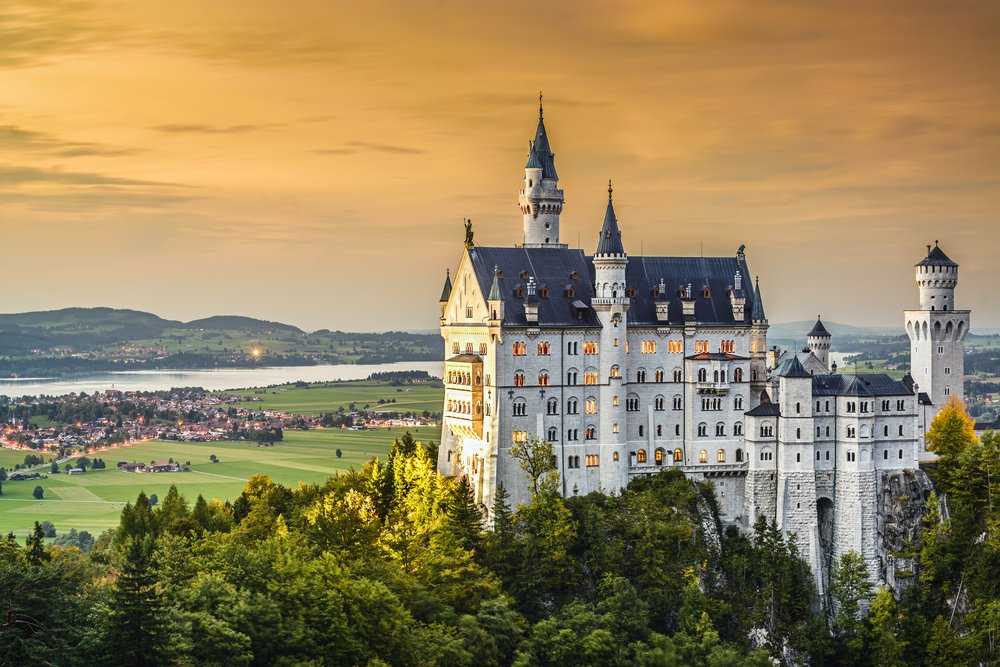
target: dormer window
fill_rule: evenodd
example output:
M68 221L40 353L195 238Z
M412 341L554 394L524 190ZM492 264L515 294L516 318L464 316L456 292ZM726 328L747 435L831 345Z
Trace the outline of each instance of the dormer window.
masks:
M634 298L636 295L636 289L633 287L628 287L626 293L629 298Z
M573 271L570 275L570 279L574 281L578 280L579 278L579 272Z
M543 285L539 291L539 297L542 298L549 298L550 292L548 287Z
M710 288L707 286L703 288L703 298L707 298L705 299L711 298L711 295Z
M525 291L523 286L518 285L514 290L514 297L519 299L524 298Z
M521 275L520 273L520 277L521 279L525 279L529 278L530 273L526 271L522 271Z
M503 270L499 270L496 275L497 275L498 278L504 278L504 274Z

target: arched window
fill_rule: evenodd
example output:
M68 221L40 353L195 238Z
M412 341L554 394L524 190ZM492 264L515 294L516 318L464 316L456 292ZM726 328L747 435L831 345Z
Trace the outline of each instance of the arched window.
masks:
M734 400L734 409L739 410L743 410L743 397L738 395Z
M552 415L558 414L558 400L555 398L550 398L547 403L547 414Z
M673 372L673 382L679 383L683 381L683 375L681 370L675 369Z
M586 428L585 436L587 440L592 440L596 438L596 428L591 425Z
M538 381L538 386L548 386L549 382L549 373L543 370L539 372Z
M547 440L550 442L556 442L558 435L558 430L554 427L550 427L547 432Z
M706 463L707 461L707 451L703 449L699 451L699 462L702 463Z
M707 436L707 424L703 423L698 424L698 436L702 437Z
M547 341L542 341L537 344L538 356L548 356L550 353L550 343Z
M655 382L660 383L664 382L664 370L662 369L657 369L655 372Z
M743 382L744 373L742 368L738 367L734 371L733 378L734 382L738 383Z
M610 371L610 377L613 378L619 378L620 376L620 371L619 366L615 365L612 365Z
M642 369L636 371L636 383L645 383L646 379L646 371Z
M726 462L726 457L725 450L721 449L719 449L717 453L717 462L722 463Z
M801 439L801 428L797 428L796 431L796 439Z
M513 407L513 416L526 416L526 400L519 398L514 400Z
M524 386L524 373L521 371L516 371L513 377L513 386L520 387Z
M721 422L719 422L716 426L716 436L724 436L725 434L725 424Z
M661 448L657 448L654 453L654 461L657 466L662 465L663 463L665 451Z
M718 369L717 368L714 372L713 377L713 382L718 383L720 379L720 374Z
M643 449L639 449L637 453L637 463L646 463L646 451Z
M735 453L735 459L738 463L743 461L743 450L739 448L738 448Z
M703 383L707 381L707 370L704 368L700 368L698 371L698 381Z
M681 410L683 407L683 398L679 395L675 395L673 398L673 410Z
M597 399L593 397L588 397L585 402L585 414L595 414L597 411Z
M743 435L743 426L742 422L735 422L733 426L733 434L737 436Z
M576 398L571 398L567 400L567 414L578 414L578 402Z
M661 395L659 395L654 398L654 409L658 411L664 410L664 397Z
M683 454L681 449L678 448L673 451L673 458L674 462L682 462L683 458Z

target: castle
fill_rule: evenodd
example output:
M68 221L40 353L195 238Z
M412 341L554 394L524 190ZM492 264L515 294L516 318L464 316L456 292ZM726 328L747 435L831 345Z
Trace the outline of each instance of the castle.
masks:
M523 243L515 247L479 247L467 222L465 249L453 279L448 273L440 301L440 324L445 346L445 394L438 468L443 474L468 476L479 502L489 509L501 482L516 503L529 498L528 479L509 449L534 437L552 442L564 495L619 491L631 480L673 465L693 479L713 481L724 521L748 529L760 515L774 520L786 534L795 533L801 553L814 570L821 591L831 561L850 548L862 554L875 581L885 578L885 552L880 543L878 499L889 474L917 470L926 428L949 394L963 397L963 343L969 327L970 311L954 309L958 267L936 244L915 267L921 307L905 311L905 329L911 340L911 373L898 380L884 374L844 374L829 364L830 334L818 319L804 350L781 353L767 347L768 325L760 285L752 281L743 245L730 257L657 257L629 255L623 243L609 182L607 206L593 256L560 242L560 216L565 203L540 105L536 134L530 145L519 202L523 221Z

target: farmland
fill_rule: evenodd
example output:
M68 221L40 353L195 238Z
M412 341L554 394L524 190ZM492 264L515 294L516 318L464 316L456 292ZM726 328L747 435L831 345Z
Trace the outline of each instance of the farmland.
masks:
M192 504L199 494L208 499L234 500L240 493L246 480L257 474L269 475L273 480L292 487L300 483L322 483L329 477L351 467L359 468L373 456L384 457L393 439L406 429L385 429L361 431L334 429L315 429L307 431L287 431L283 442L266 447L248 442L181 443L153 441L96 454L107 462L108 468L76 475L58 474L36 481L5 482L0 500L0 533L12 532L23 538L35 521L51 520L60 535L72 528L97 534L116 525L125 502L134 500L140 491L163 498L172 484L176 484L182 495ZM191 461L190 472L166 473L123 473L114 468L118 461L139 461L166 460L170 458L181 463ZM414 429L416 439L437 441L440 435L436 428ZM36 484L44 488L44 499L39 501L31 496ZM17 462L23 460L24 452L0 451L0 456L15 454ZM209 462L213 454L219 459L218 463ZM335 451L342 449L342 457L337 459Z
M237 405L256 410L274 410L305 415L317 415L328 412L336 412L340 408L350 412L352 403L357 409L384 410L402 413L411 412L419 416L425 411L433 414L440 412L443 398L443 389L438 382L426 382L393 386L386 382L376 381L350 381L307 384L294 384L265 389L226 391L231 395L244 395L253 400Z

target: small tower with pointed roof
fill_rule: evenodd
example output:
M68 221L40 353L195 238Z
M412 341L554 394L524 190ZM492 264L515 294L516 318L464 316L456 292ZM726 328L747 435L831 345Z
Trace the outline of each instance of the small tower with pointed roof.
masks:
M593 260L595 276L595 295L590 302L602 325L599 360L600 428L601 487L607 492L617 492L627 485L629 460L626 435L626 422L627 344L628 340L627 317L630 301L627 291L626 270L628 259L623 246L617 219L613 205L613 189L609 180L607 208Z
M832 337L821 321L819 315L814 326L807 335L807 347L812 353L823 365L828 372L830 367L829 362L829 353Z
M445 313L452 291L452 282L450 276L450 268L446 272L446 277L439 303L441 311L440 316L442 320L445 318Z
M554 162L554 154L551 149L543 118L542 97L540 93L538 123L534 140L529 143L528 159L525 166L524 187L520 192L519 203L524 222L523 247L568 247L559 241L560 216L564 203L564 192L558 186L558 176Z
M759 281L757 276L754 283L752 297L750 337L750 375L752 403L757 404L766 386L767 374L767 333L769 326L764 309Z

